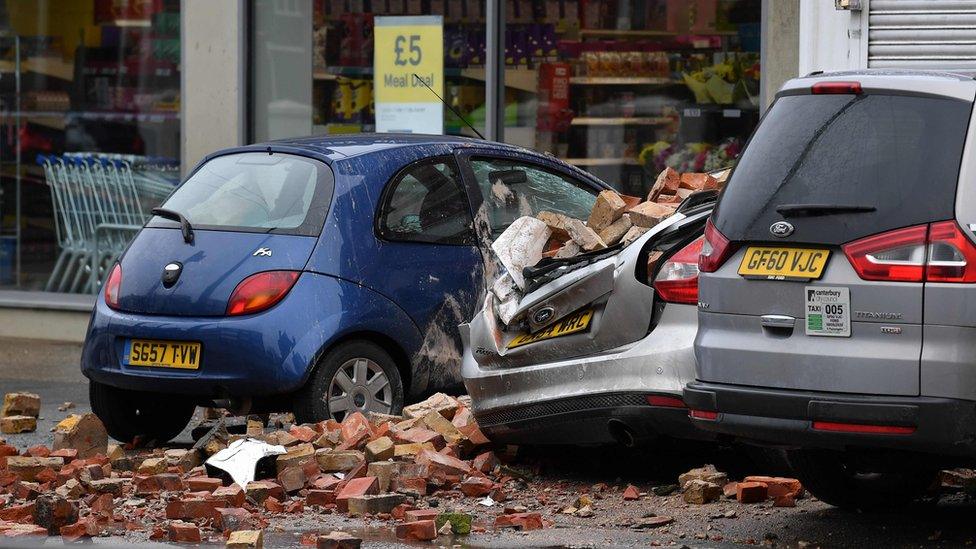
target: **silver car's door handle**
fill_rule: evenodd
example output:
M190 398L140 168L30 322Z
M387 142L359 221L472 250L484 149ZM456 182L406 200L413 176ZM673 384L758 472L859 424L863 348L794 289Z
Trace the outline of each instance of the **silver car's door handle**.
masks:
M766 328L790 329L794 328L796 319L792 316L784 315L770 314L761 316L761 325Z

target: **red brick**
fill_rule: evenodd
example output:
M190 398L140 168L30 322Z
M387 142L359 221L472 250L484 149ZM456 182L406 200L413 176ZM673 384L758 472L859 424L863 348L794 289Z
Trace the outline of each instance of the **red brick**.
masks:
M431 473L441 472L449 475L454 474L458 475L469 474L472 468L465 462L456 458L451 457L424 449L418 455L415 461L421 464L429 464L431 468Z
M773 507L796 507L796 500L793 495L788 493L784 493L777 496L773 498Z
M631 501L639 499L640 495L639 491L636 487L632 485L628 485L623 492L622 496L625 501Z
M465 479L460 485L460 489L466 496L473 497L482 497L490 493L494 487L494 483L489 479L482 477L476 477L472 476Z
M49 457L60 457L64 459L66 463L77 459L78 454L78 450L73 448L63 448L54 451L50 453Z
M212 492L223 486L222 480L218 478L204 477L191 477L186 480L186 487L191 491L201 491Z
M95 498L89 505L91 512L97 514L111 514L114 509L114 498L112 494L108 493L104 493Z
M78 521L79 515L78 505L62 497L54 495L44 495L36 499L34 505L33 520L34 524L48 529L50 535L58 535L60 532L60 528Z
M285 504L284 512L292 514L304 512L304 500L293 500Z
M729 499L735 499L737 495L737 486L738 482L727 482L723 487L723 496Z
M278 482L287 493L293 493L304 488L306 481L305 471L301 467L293 466L284 468L277 476Z
M36 457L49 457L52 451L47 447L43 445L36 445L31 447L30 447L25 451L25 455Z
M101 529L95 517L89 516L74 523L60 528L60 534L65 542L77 541L83 537L94 537L100 535Z
M736 498L739 503L745 504L762 502L766 500L768 495L767 485L759 482L748 482L744 481L737 483L737 489Z
M288 431L292 436L305 443L310 443L318 438L321 434L310 427L303 425L293 425Z
M755 476L748 476L743 481L752 482L760 482L766 484L768 488L768 494L770 498L774 498L780 495L786 494L790 494L797 498L801 497L804 491L802 485L799 480L791 478L783 477Z
M149 476L138 476L134 477L135 494L140 495L146 495L160 492L161 491L181 491L185 489L184 484L178 475L170 473L163 473Z
M21 504L23 505L7 506L0 509L0 520L26 524L31 523L33 519L34 507L34 503Z
M169 524L168 531L169 541L184 543L201 543L201 536L199 528L195 524L178 521L174 521Z
M404 520L408 522L414 522L428 520L434 520L442 512L438 509L412 509L414 510L409 510L404 513Z
M409 490L416 492L421 495L427 495L427 479L420 477L409 477L407 478L402 478L396 479L396 483L397 489Z
M499 463L497 458L493 452L489 451L480 454L472 460L472 468L486 474L491 472Z
M420 427L416 427L397 433L395 436L397 442L405 444L416 443L429 443L433 445L435 449L439 450L445 447L446 442L443 435L432 430Z
M436 526L434 520L421 520L419 521L407 522L396 525L395 534L398 539L413 541L427 541L436 539L437 535Z
M284 511L284 507L278 499L274 497L269 497L265 499L263 505L266 510L272 513L281 513Z
M251 513L245 509L237 507L229 508L219 507L215 509L214 528L222 532L226 533L237 530L242 530L251 528L254 523L253 517Z
M314 480L311 484L314 489L321 490L334 489L336 485L340 484L342 481L330 475L325 475L327 476L322 476Z
M367 418L361 412L355 412L345 417L341 425L341 441L347 441L354 440L361 436L361 433L367 433L366 438L368 439L373 432Z
M415 507L409 504L404 503L397 506L391 511L391 515L393 519L400 520L404 520L407 512L410 511L415 510Z
M166 518L171 519L187 519L192 520L213 518L217 516L216 508L223 503L213 500L198 498L187 498L170 501L166 504Z
M506 528L513 528L524 531L540 529L544 527L540 513L511 513L497 516L494 525L495 529Z
M339 510L343 512L348 512L348 499L351 497L378 493L378 480L376 477L369 476L365 477L350 479L342 489L337 492L335 502Z
M334 489L323 490L313 489L308 491L306 498L306 504L310 506L316 505L319 506L324 506L330 504L334 504L336 496Z
M246 500L244 490L238 484L234 483L229 486L224 487L220 487L214 490L212 494L212 498L219 501L225 507L242 507Z

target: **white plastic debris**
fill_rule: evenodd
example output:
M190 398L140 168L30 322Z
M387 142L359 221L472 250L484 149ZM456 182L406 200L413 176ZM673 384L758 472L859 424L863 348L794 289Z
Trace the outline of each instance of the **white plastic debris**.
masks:
M480 505L488 507L494 506L497 503L489 496L488 496L478 502Z
M552 233L549 227L542 221L534 217L524 216L514 221L492 244L492 249L513 280L516 286L522 290L526 286L522 271L524 267L533 266L540 261L547 242Z
M227 473L233 481L243 488L250 482L254 480L258 463L265 458L287 453L285 447L281 445L272 445L252 438L238 439L231 443L224 449L211 456L205 463L208 468L212 467Z

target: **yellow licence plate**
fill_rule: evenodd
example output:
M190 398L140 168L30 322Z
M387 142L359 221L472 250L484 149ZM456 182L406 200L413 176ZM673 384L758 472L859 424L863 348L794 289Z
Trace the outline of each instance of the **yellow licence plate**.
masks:
M183 369L198 369L200 364L201 344L192 342L170 341L131 339L126 342L125 351L125 358L126 364L136 366Z
M589 326L593 316L592 310L578 312L563 319L548 327L533 334L528 333L520 334L507 344L507 348L511 349L544 340L572 334L586 330Z
M748 278L757 278L771 280L815 280L821 277L830 254L830 250L805 248L767 247L748 247L738 269L738 274Z

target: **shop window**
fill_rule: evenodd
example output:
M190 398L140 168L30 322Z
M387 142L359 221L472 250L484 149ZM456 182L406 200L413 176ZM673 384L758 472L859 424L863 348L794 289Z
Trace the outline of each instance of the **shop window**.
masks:
M561 213L576 219L587 219L595 201L595 191L588 187L565 176L526 163L499 159L474 159L470 164L486 205L493 234L499 235L518 218L524 216L534 216L543 211Z
M380 215L379 230L382 237L392 241L421 242L443 244L471 244L473 223L468 202L451 161L423 162L410 167L392 183Z
M180 0L50 0L8 0L0 4L0 205L0 288L81 293L96 292L104 272L159 203L179 182L180 146Z
M551 153L595 174L626 194L643 196L663 167L670 166L681 171L706 171L730 165L759 119L759 62L760 0L561 0L545 2L510 0L506 4L505 141Z

